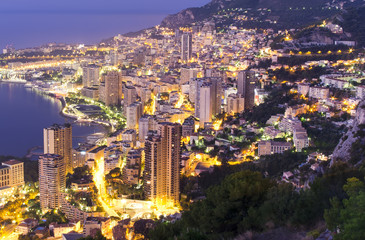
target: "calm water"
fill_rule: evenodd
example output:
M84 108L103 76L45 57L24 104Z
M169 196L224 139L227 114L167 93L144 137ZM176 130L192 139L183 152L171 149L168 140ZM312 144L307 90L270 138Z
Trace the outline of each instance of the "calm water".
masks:
M0 11L0 50L7 45L12 45L17 49L22 48L39 46L43 44L51 42L64 43L77 43L94 44L99 42L103 39L107 39L116 35L126 33L132 31L136 31L159 24L167 14L134 14L112 13L81 13L75 12L61 13L55 12L51 13L37 12L6 12Z
M0 83L0 155L24 156L30 148L43 145L43 128L48 127L55 123L62 124L66 122L73 123L73 120L62 117L59 113L62 108L61 103L56 99L42 94L37 91L27 88L22 84L8 83ZM73 145L77 146L78 142L85 142L85 136L97 132L104 132L105 130L102 126L96 125L87 126L85 125L73 124Z

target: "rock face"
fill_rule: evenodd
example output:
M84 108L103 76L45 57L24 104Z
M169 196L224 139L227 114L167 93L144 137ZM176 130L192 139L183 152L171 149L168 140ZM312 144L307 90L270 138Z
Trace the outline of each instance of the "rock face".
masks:
M338 161L348 162L355 165L362 162L365 158L364 154L365 140L365 100L363 100L358 106L356 115L352 125L349 128L347 132L341 139L339 143L336 147L333 153L331 165Z
M244 9L251 8L249 9L267 8L274 12L276 11L280 11L275 13L280 15L285 13L288 11L281 11L286 10L290 7L294 8L297 7L314 7L323 6L327 3L332 1L330 0L295 0L297 1L289 0L213 0L205 5L201 7L195 8L190 8L183 10L176 14L169 15L161 22L161 26L166 27L175 28L181 26L185 26L195 22L203 20L223 9L243 8Z
M201 7L197 8L190 8L183 10L176 14L169 15L161 22L161 26L165 27L174 28L187 25L206 18L210 16L211 14L215 13L221 9L225 8L227 6L226 2L232 2L229 0L212 0L211 2Z
M188 10L184 10L176 14L170 15L169 14L166 18L165 17L161 23L161 26L172 28L176 28L176 27L185 25L193 23L195 19L194 13L193 13L192 9L186 9Z

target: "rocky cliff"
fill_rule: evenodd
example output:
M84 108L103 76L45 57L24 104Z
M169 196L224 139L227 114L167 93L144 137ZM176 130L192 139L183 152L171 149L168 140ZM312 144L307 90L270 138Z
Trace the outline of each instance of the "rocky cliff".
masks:
M162 21L161 26L164 26L173 28L190 24L207 18L223 9L231 9L236 8L251 9L266 8L272 11L286 11L290 8L303 7L311 7L322 6L331 1L327 0L295 0L297 1L289 0L212 0L211 2L201 7L197 8L190 8L183 10L176 14L169 15Z
M195 8L190 8L183 10L176 14L169 15L161 22L161 26L173 28L185 26L198 21L205 20L223 9L227 10L231 9L248 9L255 10L250 13L259 16L261 13L256 9L267 9L273 17L280 16L283 26L286 26L294 21L295 22L299 21L300 22L310 23L314 21L332 16L333 11L324 10L320 10L329 6L344 6L344 1L346 7L348 3L357 2L363 2L363 0L294 0L296 1L290 0L212 0L211 2L201 7Z
M365 160L365 100L360 102L358 106L356 116L353 122L349 128L347 132L341 139L334 151L331 164L332 166L335 162L342 161L347 162L354 165L361 163Z

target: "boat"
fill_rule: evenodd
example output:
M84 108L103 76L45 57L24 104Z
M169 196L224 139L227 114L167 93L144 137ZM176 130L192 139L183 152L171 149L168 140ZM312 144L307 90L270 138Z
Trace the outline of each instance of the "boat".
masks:
M27 82L24 86L26 88L32 88L32 83L31 82Z

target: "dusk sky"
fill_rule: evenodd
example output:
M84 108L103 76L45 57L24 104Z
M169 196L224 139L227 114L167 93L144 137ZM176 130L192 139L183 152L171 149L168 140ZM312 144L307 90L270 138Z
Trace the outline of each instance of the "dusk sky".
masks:
M119 0L109 0L105 1L99 0L65 0L61 1L39 0L2 0L1 12L29 12L33 11L50 12L60 11L61 12L70 12L74 11L89 12L116 12L129 13L131 12L136 13L145 12L152 13L150 12L161 13L173 13L187 7L200 6L210 1L208 0L186 0L182 1L178 0L135 0L131 1Z
M2 0L0 12L0 30L1 34L0 43L0 50L9 44L18 49L21 48L38 46L49 42L76 43L96 43L103 39L122 33L139 30L159 24L166 15L177 12L188 7L201 6L209 2L209 0L134 0L130 1L120 0L65 0L61 1L39 0Z

